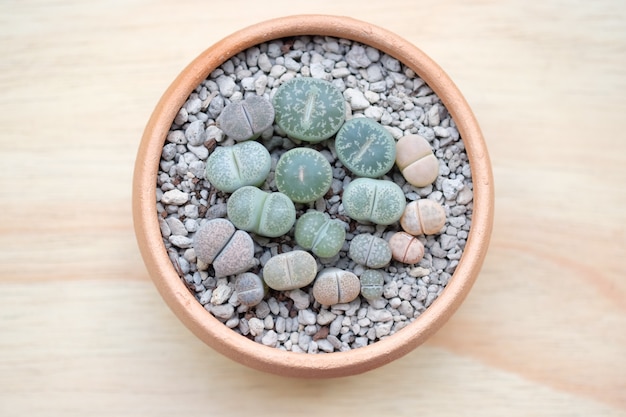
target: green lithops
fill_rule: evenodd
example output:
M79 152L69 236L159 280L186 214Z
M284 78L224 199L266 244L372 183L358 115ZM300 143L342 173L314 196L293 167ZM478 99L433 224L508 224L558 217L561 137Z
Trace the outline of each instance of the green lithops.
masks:
M384 288L384 275L381 271L372 269L368 269L361 274L360 281L361 288L360 292L363 297L369 300L380 298L383 294Z
M317 273L317 264L314 257L306 251L298 250L284 253L274 256L268 260L263 269L263 279L268 286L274 290L283 291L301 288L309 284L314 280Z
M262 132L270 127L274 123L275 112L271 102L262 96L256 96L252 95L240 101L232 102L223 109L216 121L217 126L228 136L232 138L236 141L243 141L258 137Z
M323 258L335 256L340 250L345 240L345 230L343 224L338 220L329 218L327 214L317 211L311 211L304 214L297 220L295 228L295 239L297 243L305 249L310 250L316 255Z
M269 174L271 167L271 157L268 151L264 146L257 142L251 141L247 141L230 146L221 146L216 148L211 154L207 160L206 169L206 179L218 190L230 193L241 187L248 185L258 185L262 184Z
M351 218L358 221L367 221L382 225L388 225L393 223L400 219L406 206L406 201L404 193L398 185L390 181L365 178L357 178L346 186L343 193L342 200L345 212Z
M359 176L373 178L379 177L385 174L393 167L396 156L396 146L394 138L387 129L372 119L366 118L353 118L345 123L338 132L335 141L335 146L338 158L350 171Z
M291 228L295 222L296 212L293 202L284 194L277 192L269 193L252 186L245 186L235 191L230 197L227 202L227 215L231 222L239 229L252 232L267 237L276 237L286 234Z
M278 190L286 195L293 201L299 203L312 202L323 196L329 189L331 185L333 176L330 164L326 158L319 152L310 148L299 147L290 150L284 153L280 158L276 166L275 173L275 180Z
M272 100L274 106L276 124L292 138L310 142L318 142L329 138L337 132L345 120L345 101L341 91L327 81L308 77L298 77L285 82L277 90Z
M350 243L348 256L357 263L367 267L375 269L384 267L391 261L392 257L391 249L387 241L379 237L369 234L359 234L354 237Z

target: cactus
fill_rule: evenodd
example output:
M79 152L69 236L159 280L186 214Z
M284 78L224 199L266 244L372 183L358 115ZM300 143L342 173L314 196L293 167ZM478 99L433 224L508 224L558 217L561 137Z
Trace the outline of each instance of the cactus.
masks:
M396 146L394 138L387 129L372 119L364 118L355 118L346 122L338 131L335 141L335 146L338 158L350 171L359 176L373 178L379 177L385 174L393 167L396 156Z
M289 137L308 142L318 142L329 138L336 133L345 120L345 101L341 91L327 81L308 77L299 77L290 80L282 84L277 90L272 100L274 106L276 123Z
M323 196L330 188L332 181L332 169L327 159L319 152L313 149L300 147L292 149L284 153L279 160L276 166L275 173L275 179L278 190L286 195L293 201L299 203L304 203L314 201Z
M218 190L231 193L237 189L247 185L259 185L263 183L269 174L271 167L271 157L268 151L264 146L257 142L251 141L247 141L230 146L221 146L216 148L208 158L205 171L207 180Z

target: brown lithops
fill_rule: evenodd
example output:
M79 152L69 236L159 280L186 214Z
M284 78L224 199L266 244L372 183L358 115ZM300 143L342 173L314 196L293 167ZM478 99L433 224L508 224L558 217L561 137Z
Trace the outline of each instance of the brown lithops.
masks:
M423 187L428 185L435 181L439 173L439 161L433 153L430 145L426 139L419 135L407 135L399 139L396 145L396 163L407 181L417 187Z
M424 255L424 246L416 237L405 232L397 232L389 239L389 245L391 248L393 259L406 264L414 264L420 261Z
M427 199L421 199L408 203L400 220L400 223L404 231L413 235L430 234L436 234L440 232L445 224L446 220L446 216L445 209L435 201Z
M320 271L315 281L313 288L313 295L316 301L323 305L331 305L339 303L347 303L357 298L361 289L359 278L354 273L337 268L330 267Z

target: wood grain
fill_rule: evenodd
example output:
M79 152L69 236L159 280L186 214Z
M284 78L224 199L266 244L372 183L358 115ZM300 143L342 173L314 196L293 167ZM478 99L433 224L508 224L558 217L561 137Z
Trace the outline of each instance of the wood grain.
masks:
M267 1L260 8L240 0L210 4L202 1L4 1L0 5L0 350L0 415L167 415L189 413L211 415L283 415L301 413L373 415L504 416L626 416L626 209L626 118L626 3L617 0L583 1L398 0L384 3L324 0L300 6L283 0ZM428 343L401 359L364 375L328 381L287 380L247 369L210 350L187 331L169 311L151 284L135 244L130 213L131 178L136 149L144 126L158 98L180 70L205 48L237 29L267 18L296 13L327 13L347 15L389 28L417 45L440 64L464 92L482 126L492 158L496 187L496 216L492 243L481 276L462 308Z

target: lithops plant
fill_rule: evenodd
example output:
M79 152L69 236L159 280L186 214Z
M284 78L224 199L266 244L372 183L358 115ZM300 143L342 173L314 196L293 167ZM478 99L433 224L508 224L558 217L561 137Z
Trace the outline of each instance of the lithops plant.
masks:
M196 255L199 260L207 264L212 264L215 272L215 277L223 277L238 274L248 270L254 265L254 245L250 236L244 231L240 230L236 230L234 225L229 221L221 218L211 220L205 223L200 229L195 232L192 244Z
M313 287L313 295L316 301L321 304L327 306L339 303L347 303L352 301L357 298L360 292L360 283L359 279L354 273L333 267L329 267L321 270L315 279Z
M262 279L257 275L251 272L245 272L245 273L238 275L235 282L235 289L238 301L243 305L250 307L258 304L263 300L265 293L265 287Z
M269 174L271 167L271 157L267 149L259 143L254 141L248 141L229 146L220 146L215 149L208 158L205 171L207 180L218 190L230 193L246 185L253 185L257 186L263 183Z
M312 202L323 196L330 188L333 176L330 164L326 158L319 152L310 148L298 147L285 152L280 158L275 169L275 180L278 190L286 195L293 201L299 203Z
M233 138L236 141L244 141L250 139L256 138L273 124L275 116L275 112L271 102L267 99L261 96L253 95L239 101L232 102L223 109L216 121L217 126L229 137Z
M272 101L275 111L276 124L291 138L309 142L318 142L329 138L337 132L345 120L345 100L340 90L326 80L307 77L298 77L285 82L277 89Z
M427 234L427 235L440 233L446 222L446 213L444 208L438 202L428 199L421 199L408 203L400 220L401 226L405 232L415 235Z
M389 240L389 245L391 249L393 259L406 264L414 264L420 261L424 255L424 245L414 236L405 232L398 232L393 234Z
M371 234L359 234L354 237L350 243L348 255L352 260L359 264L367 267L376 269L384 267L391 261L392 257L391 249L387 241Z
M372 119L360 117L349 120L340 128L335 139L335 147L338 158L350 171L359 176L373 178L379 177L385 174L393 167L396 157L396 144L394 138L387 129Z
M381 271L373 269L368 269L363 272L360 277L360 292L363 297L369 300L373 300L379 298L383 295L384 287L384 275Z
M310 284L315 278L317 273L317 264L314 257L306 251L300 250L292 251L276 255L269 259L263 268L263 279L267 286L275 290L282 291L298 289Z
M345 212L350 218L359 221L367 221L382 225L388 225L393 223L400 219L406 206L406 201L404 193L398 185L390 181L365 178L357 178L346 186L343 193L342 200Z
M269 193L252 186L245 186L235 191L230 197L227 202L227 215L230 220L237 228L264 236L269 237L275 237L283 235L287 233L295 223L296 211L293 202L284 194L277 192Z
M323 258L331 257L337 254L340 250L345 240L345 229L343 223L336 219L331 219L327 214L317 211L310 211L300 216L296 223L295 230L295 237L296 243L305 249L310 250L316 255Z
M406 180L411 184L417 187L424 187L434 182L439 174L439 161L433 153L430 145L426 139L419 135L406 135L399 139L396 145L396 163Z

